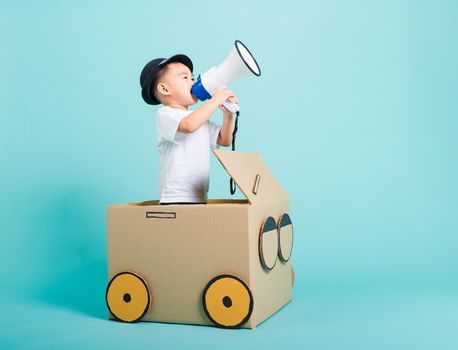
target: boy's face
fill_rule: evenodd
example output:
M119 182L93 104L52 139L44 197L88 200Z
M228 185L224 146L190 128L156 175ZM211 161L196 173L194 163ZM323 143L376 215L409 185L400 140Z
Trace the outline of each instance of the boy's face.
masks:
M169 91L169 97L176 103L183 106L189 106L196 103L198 101L196 97L191 93L191 89L194 83L194 79L193 75L190 70L187 66L178 62L174 62L167 65L167 70L162 78L158 83L163 83L167 84Z

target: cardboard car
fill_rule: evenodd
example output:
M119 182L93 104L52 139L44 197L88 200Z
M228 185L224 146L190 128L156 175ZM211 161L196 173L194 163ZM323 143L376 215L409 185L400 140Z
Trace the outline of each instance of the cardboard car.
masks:
M272 315L291 300L294 275L290 260L293 242L293 228L289 211L289 197L257 153L215 150L214 154L241 190L246 199L212 199L207 204L187 205L160 205L157 200L137 203L110 205L107 210L108 275L109 281L106 293L106 300L109 311L109 318L126 322L145 321L207 325L214 325L227 328L254 328Z

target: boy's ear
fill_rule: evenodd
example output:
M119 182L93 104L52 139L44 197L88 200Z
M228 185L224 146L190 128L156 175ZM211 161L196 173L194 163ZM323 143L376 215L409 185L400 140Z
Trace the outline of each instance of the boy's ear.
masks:
M157 86L157 91L160 95L167 96L171 94L171 92L167 84L165 83L158 83Z

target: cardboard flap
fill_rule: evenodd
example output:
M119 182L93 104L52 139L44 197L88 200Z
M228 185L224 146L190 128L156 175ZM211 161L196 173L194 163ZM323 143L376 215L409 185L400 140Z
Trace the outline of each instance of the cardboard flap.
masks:
M213 150L214 153L229 175L232 177L239 188L251 204L260 204L280 202L289 200L287 194L265 164L258 153L248 152L231 151Z

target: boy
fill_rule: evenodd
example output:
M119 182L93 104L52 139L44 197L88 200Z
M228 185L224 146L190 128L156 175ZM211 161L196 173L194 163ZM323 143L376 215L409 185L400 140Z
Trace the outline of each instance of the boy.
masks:
M142 71L140 79L140 84L142 88L142 96L145 102L153 105L164 104L156 113L157 144L160 156L160 204L191 204L206 203L209 184L210 151L220 146L229 146L232 142L232 134L234 129L233 114L221 105L227 100L237 104L237 99L233 92L223 88L215 92L213 96L193 112L187 108L196 103L197 99L191 92L191 88L194 82L192 61L186 56L179 54L166 59L162 58L154 59L147 64ZM219 107L223 112L223 122L221 126L209 121L210 116Z

